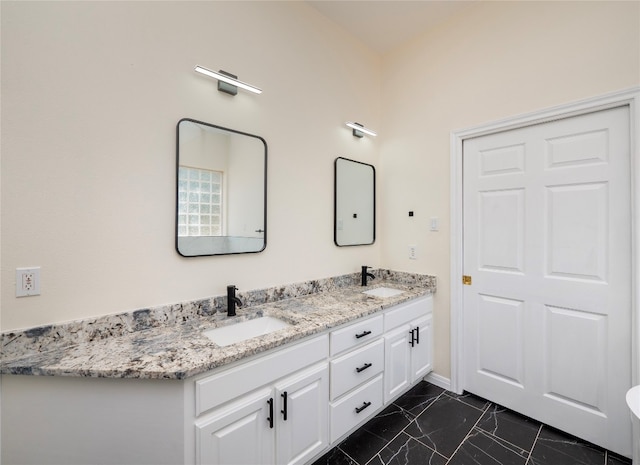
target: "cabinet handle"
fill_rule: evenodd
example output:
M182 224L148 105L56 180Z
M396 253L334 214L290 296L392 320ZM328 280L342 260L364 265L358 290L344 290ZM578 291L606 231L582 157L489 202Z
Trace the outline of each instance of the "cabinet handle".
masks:
M412 329L409 333L411 334L411 338L409 342L411 345L411 347L414 347L415 343L415 329Z
M267 420L269 423L269 427L272 428L274 427L273 416L273 398L270 398L267 402L269 406L269 416L267 419Z
M356 372L359 373L363 371L372 366L372 364L370 363L366 363L361 367L356 368Z
M415 328L416 332L416 344L418 344L420 343L419 339L420 335L420 328L419 326Z
M358 339L368 335L371 334L371 331L365 330L365 331L359 334L357 334L354 336Z
M287 391L284 391L281 395L281 396L283 399L283 410L281 410L281 412L283 415L283 421L286 421L287 419Z
M356 407L355 410L357 414L358 414L364 410L371 405L371 402L367 402L365 401L361 407Z

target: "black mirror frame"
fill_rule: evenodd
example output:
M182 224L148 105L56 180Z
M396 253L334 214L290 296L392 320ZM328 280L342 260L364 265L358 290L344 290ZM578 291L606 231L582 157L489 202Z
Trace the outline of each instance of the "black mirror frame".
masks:
M176 125L176 157L175 186L175 228L174 232L175 242L175 249L180 256L188 258L214 256L235 255L263 252L266 248L267 244L267 176L268 154L268 148L266 140L260 136L216 125L189 118L181 118ZM262 248L258 250L243 252L235 252L211 254L189 255L182 254L179 249L178 233L179 207L179 172L180 162L179 151L180 143L179 130L181 122L190 122L230 132L235 134L252 137L261 141L264 145L264 202L263 209L264 221L263 244Z
M334 225L333 229L334 233L334 244L339 247L350 247L372 245L375 243L376 235L376 171L374 165L342 157L337 157L334 162ZM337 168L338 160L344 160L364 165L371 168L373 172L373 222L372 241L367 243L351 244L338 244L337 231Z

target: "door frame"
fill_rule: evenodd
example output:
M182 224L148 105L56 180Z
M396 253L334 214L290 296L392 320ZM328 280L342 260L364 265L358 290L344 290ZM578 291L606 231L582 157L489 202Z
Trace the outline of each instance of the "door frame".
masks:
M565 118L613 108L628 106L630 118L631 209L632 295L632 332L631 339L632 385L640 384L640 287L638 283L640 276L640 131L637 126L640 122L640 86L632 88L512 117L476 126L451 132L450 139L450 178L451 182L450 237L451 268L450 272L451 370L450 389L460 395L464 387L464 340L463 329L464 317L463 306L464 302L462 278L463 272L463 184L462 168L463 141L467 139L525 127Z

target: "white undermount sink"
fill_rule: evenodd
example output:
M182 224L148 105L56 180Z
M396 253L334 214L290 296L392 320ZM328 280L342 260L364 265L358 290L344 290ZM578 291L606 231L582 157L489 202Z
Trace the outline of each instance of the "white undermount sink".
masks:
M372 296L384 298L391 297L404 293L404 291L396 289L385 287L379 287L374 289L363 291L363 293Z
M203 334L219 346L226 346L249 339L271 333L290 326L290 324L277 318L268 316L264 316L241 322L235 323L205 331Z

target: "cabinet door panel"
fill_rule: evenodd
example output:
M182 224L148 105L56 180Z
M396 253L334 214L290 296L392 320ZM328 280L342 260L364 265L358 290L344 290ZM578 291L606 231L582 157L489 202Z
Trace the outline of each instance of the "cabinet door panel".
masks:
M276 385L275 395L278 407L276 411L277 463L291 465L304 463L321 451L328 445L328 401L329 397L328 382L328 363L322 363L299 374L286 379ZM286 409L285 406L285 391L286 393ZM286 421L284 412L286 410Z
M410 348L410 344L411 338L409 325L404 325L395 330L388 333L385 337L385 371L384 376L385 380L384 385L385 385L384 400L385 404L409 387L411 383Z
M222 408L213 415L196 422L196 439L197 461L198 465L249 465L273 463L273 452L274 436L273 429L269 428L268 418L270 413L268 402L272 394L272 389L264 389L252 394L247 395L227 407Z
M411 379L413 383L423 377L432 371L432 343L433 339L432 330L432 314L426 316L411 323L412 328L416 329L418 340L411 349Z

